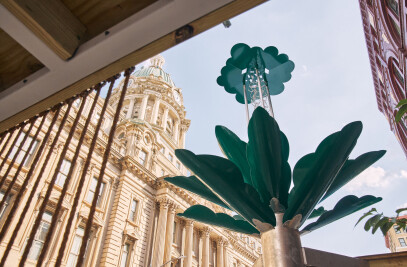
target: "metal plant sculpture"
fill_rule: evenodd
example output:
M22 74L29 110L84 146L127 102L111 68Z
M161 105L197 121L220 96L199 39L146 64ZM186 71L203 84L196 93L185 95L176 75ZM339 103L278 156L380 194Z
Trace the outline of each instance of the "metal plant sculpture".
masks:
M307 154L298 161L292 171L288 162L289 152L289 142L272 115L270 95L281 93L284 88L283 83L290 80L294 64L285 54L279 54L275 47L269 47L264 50L257 47L251 48L244 44L236 44L231 51L232 57L228 60L217 83L225 87L227 92L236 94L237 101L246 104L247 114L249 104L257 101L258 105L254 110L248 124L248 144L224 126L217 126L215 131L218 142L226 158L212 155L197 155L190 151L183 149L176 150L175 154L181 162L195 174L189 177L181 176L165 178L165 180L198 195L231 211L228 213L215 213L207 207L200 205L192 206L179 216L222 227L245 234L260 235L263 249L263 266L300 266L302 262L300 234L308 233L377 202L382 199L369 195L358 198L352 194L343 198L328 212L322 207L315 208L321 202L327 198L384 155L386 151L375 151L366 153L353 160L348 159L362 130L362 122L351 123L324 139L313 153ZM317 218L317 220L304 226L307 219ZM292 180L294 185L290 191ZM238 214L231 217L232 212Z

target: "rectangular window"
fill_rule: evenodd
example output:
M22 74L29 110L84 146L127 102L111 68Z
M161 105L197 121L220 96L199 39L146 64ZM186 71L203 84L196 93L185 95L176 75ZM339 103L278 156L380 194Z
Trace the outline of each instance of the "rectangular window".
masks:
M133 199L131 205L130 213L129 218L132 222L136 221L137 210L138 202L137 200Z
M10 194L7 197L6 202L5 200L4 207L3 205L0 209L0 221L3 217L3 215L4 215L8 205L9 205L10 201L13 196L14 195ZM4 197L5 193L6 192L1 191L0 194L0 201L2 201Z
M120 267L126 267L128 262L129 255L130 249L130 244L126 243L123 248L123 251L121 260Z
M95 193L98 180L96 179L98 178L93 177L91 182L89 190L87 195L86 200L88 203L92 203ZM103 193L104 191L105 184L106 183L102 182L100 190L98 195L97 206L100 207Z
M72 246L70 251L68 260L67 265L67 267L72 267L76 266L76 263L78 259L79 254L82 241L84 234L84 228L82 227L78 227L75 233L75 234Z
M393 225L394 231L395 229L396 234L400 234L401 233L400 229L397 225Z
M181 168L180 162L176 162L176 166L178 170L179 169Z
M399 240L401 247L406 247L407 246L406 242L404 238L400 238L397 240Z
M161 153L164 154L165 154L165 148L163 146L160 150Z
M79 108L81 103L81 98L80 100L79 98L75 100L74 103L73 103L76 108Z
M173 160L173 156L170 154L168 154L168 160L172 162Z
M71 166L71 161L64 159L58 172L58 174L55 183L56 184L62 187L63 187L64 184L66 180L69 170Z
M139 163L144 166L146 162L147 153L145 151L141 150L140 149L139 156Z
M93 117L93 120L94 124L98 123L99 119L100 119L101 113L100 112L96 112Z
M161 169L161 176L164 176L165 174L165 173L164 169Z
M29 252L28 257L28 258L33 260L37 260L40 254L44 244L46 236L48 232L51 223L52 217L52 213L48 212L45 212L42 217L39 227L35 235L35 237L32 245Z
M28 165L31 160L36 149L38 144L38 140L35 140L33 145L29 152L28 149L33 139L31 136L28 136L25 142L22 146L20 151L16 159L16 163L22 163L22 160L26 153L28 153L29 154L24 163L23 164L24 166L28 166ZM12 159L17 152L21 145L21 143L25 135L25 133L21 133L17 141L10 154L9 158Z

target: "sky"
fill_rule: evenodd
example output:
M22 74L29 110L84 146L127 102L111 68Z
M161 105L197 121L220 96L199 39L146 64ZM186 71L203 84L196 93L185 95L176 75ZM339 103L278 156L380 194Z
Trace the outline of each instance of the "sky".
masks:
M296 65L292 79L287 83L283 93L272 98L275 116L281 129L287 136L290 143L290 164L292 168L301 157L314 151L320 142L328 135L339 130L348 123L359 120L363 122L364 129L350 158L354 158L365 152L384 149L388 151L384 157L349 184L322 203L325 209L332 209L337 201L346 195L353 194L359 197L368 194L383 197L383 201L373 206L392 217L395 209L407 205L406 191L407 179L407 160L385 117L378 111L358 1L346 0L310 0L306 1L296 0L285 1L273 0L231 19L232 26L227 29L220 25L162 53L166 61L163 69L170 74L176 85L182 89L188 119L192 121L186 138L186 148L197 154L207 154L222 155L216 140L214 130L216 125L223 125L234 131L242 140L247 140L245 112L244 106L236 102L233 96L225 92L223 88L217 85L216 79L230 54L231 47L237 43L243 43L264 48L271 45L277 47L281 53L287 54ZM385 246L383 235L379 231L374 235L363 230L363 225L355 226L356 221L368 208L355 214L312 232L302 238L302 246L350 256L358 256L390 252Z

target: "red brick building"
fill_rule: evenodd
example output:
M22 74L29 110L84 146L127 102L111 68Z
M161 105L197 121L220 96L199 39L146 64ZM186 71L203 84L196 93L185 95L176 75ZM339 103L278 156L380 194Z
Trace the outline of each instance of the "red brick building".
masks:
M364 30L372 72L377 102L379 110L385 115L390 125L391 130L393 131L407 156L407 119L405 118L399 123L395 123L394 117L397 111L395 107L400 100L407 98L406 85L406 63L407 51L406 44L407 40L406 36L407 16L406 18L407 9L406 2L401 0L359 0L361 11Z

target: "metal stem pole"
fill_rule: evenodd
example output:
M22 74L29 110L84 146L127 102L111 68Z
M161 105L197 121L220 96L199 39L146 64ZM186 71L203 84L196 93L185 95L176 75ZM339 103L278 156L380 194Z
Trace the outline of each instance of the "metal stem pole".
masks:
M261 104L264 109L265 104L264 106L264 101L263 97L261 84L260 82L260 78L257 68L256 69L256 73L258 85L259 91L259 96L261 100Z
M268 100L270 108L271 115L270 113L270 115L274 118L275 118L272 104L271 99L270 92L268 86L266 85L268 96Z
M282 221L283 213L276 213L276 218L277 224L275 228L261 233L261 239L263 254L263 266L288 267L295 267L304 266L303 262L302 249L299 231L296 229L291 228L283 225Z
M243 87L244 93L245 106L246 110L247 124L249 124L249 115L248 102L246 90L246 87L244 83Z

